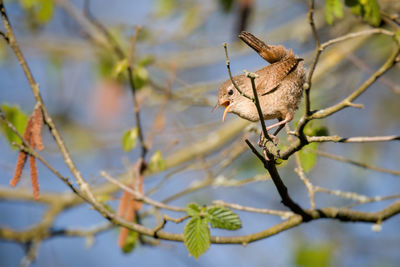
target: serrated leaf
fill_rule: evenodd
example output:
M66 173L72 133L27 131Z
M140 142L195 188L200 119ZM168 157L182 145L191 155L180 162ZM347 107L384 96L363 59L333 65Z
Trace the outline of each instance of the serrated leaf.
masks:
M137 232L133 231L130 231L125 241L125 243L123 247L122 248L123 253L129 253L136 247L137 241L139 236Z
M158 150L156 150L150 159L148 167L151 171L160 171L164 170L166 165L165 161L162 156L162 153Z
M4 103L1 107L5 114L6 119L12 123L20 134L23 136L24 131L27 124L28 118L28 116L16 106L10 106ZM0 125L2 126L2 130L5 135L6 138L10 144L10 145L14 142L20 145L22 141L20 139L8 126L3 123Z
M128 60L125 57L125 59L118 61L115 65L112 72L112 76L115 78L116 78L128 68L129 64Z
M184 243L189 253L196 258L196 259L208 249L210 245L210 232L207 220L198 216L195 216L190 219L184 228Z
M215 228L219 228L229 230L236 230L241 228L242 224L240 219L238 215L231 210L225 207L221 206L212 206L207 208L207 211L210 216L210 221L211 227Z
M300 150L299 153L301 165L305 173L311 170L314 166L315 165L317 156L316 153L313 153L317 150L318 144L319 143L310 143L310 144L306 146L307 150L308 151Z
M197 216L198 216L201 210L201 208L198 204L194 203L188 203L186 206L186 211L188 215L192 217Z
M122 147L124 151L128 152L135 147L136 147L138 132L138 128L136 127L133 128L128 130L124 133L122 140Z
M338 18L343 18L343 8L341 0L326 0L325 10L326 18L327 23L331 25L332 23L333 25L334 17L335 16Z

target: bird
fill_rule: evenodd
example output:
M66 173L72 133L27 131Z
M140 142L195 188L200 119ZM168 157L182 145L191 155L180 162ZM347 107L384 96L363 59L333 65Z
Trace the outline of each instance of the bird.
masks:
M277 119L279 121L265 128L268 131L278 126L277 129L271 137L275 137L284 126L293 119L294 114L297 109L303 93L303 85L305 81L305 71L302 58L296 57L291 49L287 49L280 45L268 45L258 38L249 32L243 31L237 36L259 54L264 59L270 63L269 65L260 69L255 72L258 76L255 80L255 85L264 121L267 120ZM245 96L254 97L250 79L244 75L237 75L232 78L243 94L238 91L229 79L222 84L218 91L218 101L216 107L222 106L225 107L222 120L224 122L227 113L233 113L244 119L254 122L259 120L259 116L254 102Z

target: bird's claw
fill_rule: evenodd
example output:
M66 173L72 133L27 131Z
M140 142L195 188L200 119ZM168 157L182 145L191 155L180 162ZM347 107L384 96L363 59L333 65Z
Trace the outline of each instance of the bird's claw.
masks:
M266 140L263 133L261 133L260 136L258 143L258 146L261 147L265 147L267 142L269 141L267 140ZM279 138L277 136L270 134L269 135L270 139L272 140L275 145L277 145L279 142Z

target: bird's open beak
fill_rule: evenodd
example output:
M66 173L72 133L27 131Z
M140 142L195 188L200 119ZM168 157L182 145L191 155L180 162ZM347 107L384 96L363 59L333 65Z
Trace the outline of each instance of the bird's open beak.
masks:
M222 121L224 122L226 116L229 111L230 111L231 107L231 102L228 100L227 100L221 104L217 103L213 108L211 112L214 112L216 108L217 109L220 106L224 106L225 108L223 115L223 117Z
M225 118L227 114L230 110L232 106L230 101L228 100L224 102L220 105L222 106L225 106L225 109L223 115L222 121L224 122Z

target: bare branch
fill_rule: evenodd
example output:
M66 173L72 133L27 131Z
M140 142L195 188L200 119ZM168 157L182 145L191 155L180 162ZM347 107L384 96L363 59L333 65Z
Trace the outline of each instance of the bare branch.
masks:
M133 189L128 187L112 177L104 171L99 172L105 179L121 188L123 190L130 193L131 194L136 196L136 200L139 201L149 204L155 207L179 212L184 212L187 210L184 208L167 205L163 203L155 201L148 197Z
M339 42L345 41L353 38L357 38L361 36L367 35L380 34L388 35L388 36L392 37L396 34L392 32L384 29L370 29L368 30L367 30L351 33L341 36L337 38L332 39L320 45L320 50L323 50L329 46L335 44Z
M396 135L388 136L375 136L369 137L365 136L355 137L341 137L336 135L334 136L313 136L311 137L307 136L307 140L309 143L314 142L328 142L349 143L358 143L377 142L398 141L400 140L400 136L394 136Z
M314 186L306 176L301 164L299 153L295 153L295 157L297 166L297 168L295 168L295 172L297 173L299 177L305 185L307 189L309 196L311 209L314 210L315 210L316 207L315 202L315 194L316 190L315 190Z
M336 155L319 150L315 150L317 151L311 151L309 152L315 153L320 156L347 163L363 168L383 173L394 174L392 175L400 176L400 171L387 169L373 165L368 164L356 161L349 158L341 157L343 156Z
M291 212L277 210L267 209L263 209L245 206L233 203L229 203L221 200L214 200L212 204L219 205L234 209L249 212L259 213L263 214L274 215L282 217L282 219L286 219L295 214Z

